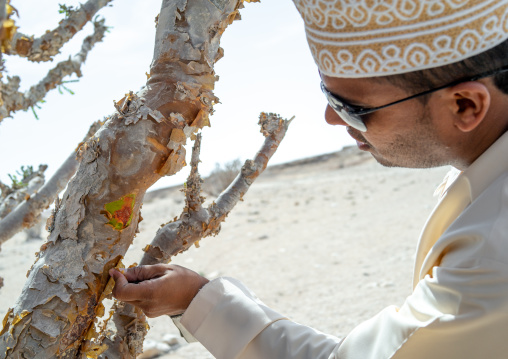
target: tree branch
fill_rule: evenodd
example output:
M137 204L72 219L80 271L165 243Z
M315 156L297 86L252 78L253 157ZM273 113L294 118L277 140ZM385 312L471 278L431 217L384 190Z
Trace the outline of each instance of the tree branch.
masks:
M16 33L13 38L7 54L12 55L17 55L21 57L25 57L29 60L35 62L48 61L52 60L53 56L59 53L60 48L67 42L89 22L101 8L113 0L90 0L83 4L76 10L71 10L68 17L59 22L59 26L53 30L46 33L40 37L35 39L31 36L20 33Z
M47 168L47 165L40 165L38 171L34 171L26 178L22 178L21 181L23 187L17 189L13 183L13 188L7 186L0 182L0 187L2 190L2 200L0 200L0 220L9 214L18 205L38 191L44 183L44 173Z
M145 248L145 254L139 264L143 265L169 262L171 257L186 250L201 239L211 235L217 235L220 230L220 225L239 200L241 200L253 182L265 169L269 160L276 150L284 137L291 120L284 120L276 114L261 113L260 118L261 131L265 137L265 141L253 160L247 160L243 166L240 173L226 190L218 197L217 201L206 209L201 208L202 201L197 188L191 188L187 185L186 194L192 198L190 203L200 203L195 210L187 205L179 219L167 224L158 231L151 244ZM193 172L197 173L197 161L195 161L196 170L191 172L189 177L193 177ZM195 183L195 179L187 181Z
M203 181L199 174L198 170L198 166L200 161L199 156L200 156L201 142L202 137L199 133L196 137L192 151L191 164L190 162L191 170L186 182L184 191L186 196L186 205L184 211L189 213L193 213L198 212L202 210L202 203L204 202L205 198L201 196L201 185Z
M102 41L105 32L107 28L104 24L104 20L94 22L94 33L84 39L81 49L75 56L59 63L52 69L48 73L37 85L33 86L25 93L19 92L20 80L19 76L7 77L7 83L2 85L1 92L3 104L0 108L0 123L3 118L11 116L13 112L21 110L26 110L34 106L45 97L46 94L51 90L62 84L65 77L74 74L81 78L81 67L85 62L89 52L97 42Z
M17 233L23 229L31 227L36 223L40 213L46 209L54 201L56 196L64 189L69 181L76 171L79 163L76 159L76 154L74 151L66 160L58 170L52 177L38 192L31 196L27 197L23 197L24 202L15 208L15 209L0 220L0 245ZM84 140L85 141L95 133L103 123L97 120L90 128ZM52 216L48 221L48 229L52 230Z

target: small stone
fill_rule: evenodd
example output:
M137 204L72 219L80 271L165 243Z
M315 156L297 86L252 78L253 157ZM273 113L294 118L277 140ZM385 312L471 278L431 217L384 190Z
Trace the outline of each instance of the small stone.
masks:
M167 353L171 351L171 346L165 343L152 340L146 339L143 345L143 353L137 356L138 359L147 359L154 358Z
M180 343L179 337L173 334L166 334L165 336L164 334L162 341L167 344L171 346L179 345Z

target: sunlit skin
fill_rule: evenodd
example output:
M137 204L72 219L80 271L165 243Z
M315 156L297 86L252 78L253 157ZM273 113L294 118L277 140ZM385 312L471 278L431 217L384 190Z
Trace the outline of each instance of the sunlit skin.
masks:
M460 169L465 169L508 129L508 97L496 88L490 78L473 82L467 82L433 93L425 104L417 99L410 100L375 112L362 117L367 127L367 132L363 133L348 126L346 131L356 140L360 149L370 152L381 165L416 168L425 168L446 165L452 165ZM328 90L355 105L367 107L380 106L413 94L389 82L366 78L356 79L330 77L322 75L323 81ZM347 125L329 105L325 112L325 120L332 125Z

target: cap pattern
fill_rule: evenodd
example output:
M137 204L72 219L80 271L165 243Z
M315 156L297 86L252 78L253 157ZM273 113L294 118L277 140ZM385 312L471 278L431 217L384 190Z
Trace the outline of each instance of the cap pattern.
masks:
M499 44L508 38L508 0L293 0L304 20L308 42L313 56L321 72L329 76L344 77L365 77L382 76L420 70L450 64L478 54Z

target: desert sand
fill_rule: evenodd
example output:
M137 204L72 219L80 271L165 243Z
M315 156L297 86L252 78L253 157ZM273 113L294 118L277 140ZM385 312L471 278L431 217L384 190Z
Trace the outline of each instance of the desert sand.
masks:
M172 263L186 266L211 279L220 276L232 276L244 282L267 304L295 321L342 338L358 324L374 315L388 305L400 305L411 292L412 264L419 234L437 199L432 195L449 168L417 170L381 167L368 154L353 148L347 148L340 152L307 159L268 168L226 220L218 236L201 240L200 246L175 257ZM4 244L0 253L0 274L5 280L5 286L0 291L0 319L19 296L27 272L34 260L34 254L42 244L42 240L28 240L22 232ZM126 264L139 261L142 248L150 242L158 227L179 214L183 206L183 196L177 187L148 193L142 210L143 220L140 224L141 233L137 236L125 259ZM144 358L158 351L160 358L214 358L199 343L188 344L178 337L178 331L167 316L148 320L151 325Z

